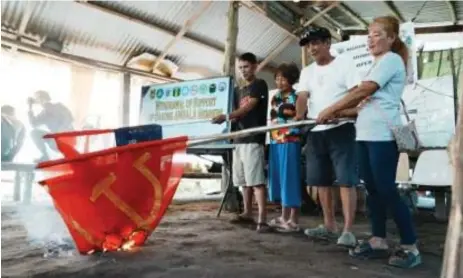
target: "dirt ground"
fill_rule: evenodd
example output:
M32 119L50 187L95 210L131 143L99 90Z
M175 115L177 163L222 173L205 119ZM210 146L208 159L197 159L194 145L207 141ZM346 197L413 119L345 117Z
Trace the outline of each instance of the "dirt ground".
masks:
M235 226L227 222L231 215L224 214L217 220L216 215L217 203L193 204L172 206L160 225L150 238L146 246L133 253L109 253L90 256L71 255L58 257L44 258L44 249L33 245L26 240L26 232L18 220L10 210L2 208L2 234L1 243L2 277L134 277L138 278L149 277L189 278L194 277L286 277L341 277L345 278L402 277L430 277L434 278L439 276L445 238L446 224L438 223L428 216L421 215L416 219L420 240L420 246L425 264L413 270L401 270L386 266L384 261L361 261L349 258L345 249L337 247L334 243L310 240L301 234L293 235L272 233L268 234L257 234L251 227ZM360 238L368 236L368 225L365 219L359 218L355 233ZM303 227L318 225L320 218L316 216L302 218L301 222ZM391 232L391 238L396 240L395 228L392 223L388 228Z

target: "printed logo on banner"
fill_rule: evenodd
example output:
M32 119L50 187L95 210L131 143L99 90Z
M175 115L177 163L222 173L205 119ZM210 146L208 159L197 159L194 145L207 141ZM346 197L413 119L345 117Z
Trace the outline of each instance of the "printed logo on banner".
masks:
M172 93L172 89L171 88L167 88L166 91L165 95L166 93L166 97L170 97L171 93Z
M150 99L154 99L156 95L156 90L155 88L151 88L150 87L149 92Z
M163 89L158 89L156 93L157 98L160 99L163 97L164 93Z
M217 84L214 83L210 84L209 88L209 92L212 94L215 93L217 88L216 89L216 85Z
M183 96L187 96L189 92L189 88L186 86L184 86L182 90L182 94Z
M208 89L206 84L201 84L199 89L201 94L206 94Z
M218 88L219 92L224 92L226 89L226 83L224 82L220 82Z
M191 95L194 96L198 93L198 86L197 85L193 85L191 89Z
M173 90L173 97L179 97L181 94L181 88L179 87L175 87Z

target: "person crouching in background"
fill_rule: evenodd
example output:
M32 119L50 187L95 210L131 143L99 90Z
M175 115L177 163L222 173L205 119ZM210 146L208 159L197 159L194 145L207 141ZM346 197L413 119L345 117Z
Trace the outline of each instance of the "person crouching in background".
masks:
M271 220L269 224L279 231L286 232L290 232L299 231L298 218L298 213L301 203L301 194L300 163L301 149L299 136L300 132L299 128L286 128L272 131L270 135L269 165L269 198L271 202L281 201L282 209L282 216ZM271 107L270 114L271 124L283 124L292 121L296 114L296 107L295 107L297 95L292 86L299 80L300 71L295 64L283 64L278 67L275 77L276 84L278 91L271 100Z

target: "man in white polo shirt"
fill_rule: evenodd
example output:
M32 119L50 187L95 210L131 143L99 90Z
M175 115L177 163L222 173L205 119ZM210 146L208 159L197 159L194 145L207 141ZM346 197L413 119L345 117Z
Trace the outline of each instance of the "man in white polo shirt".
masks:
M356 208L356 187L359 182L355 152L355 129L353 121L336 124L317 126L308 133L305 151L307 167L306 181L308 186L317 186L319 191L319 197L324 217L324 224L318 227L305 230L305 234L311 237L332 238L338 238L337 243L343 246L355 246L356 239L351 230L354 221ZM300 45L307 48L315 62L302 70L298 88L297 112L298 118L302 119L307 110L309 118L317 118L319 112L338 101L360 82L353 60L342 56L334 57L330 54L331 38L330 32L326 28L310 27L304 31L300 41ZM333 186L339 186L344 217L344 227L341 234L336 224L332 190Z

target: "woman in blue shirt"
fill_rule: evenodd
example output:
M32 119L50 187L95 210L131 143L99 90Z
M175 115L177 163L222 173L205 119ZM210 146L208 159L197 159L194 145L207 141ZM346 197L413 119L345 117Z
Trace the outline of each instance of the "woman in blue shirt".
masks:
M297 213L301 203L301 196L300 161L301 149L299 136L300 132L298 128L286 128L270 131L269 170L269 197L271 201L281 201L282 207L282 215L270 221L270 225L282 232L290 232L299 230ZM275 77L276 85L278 90L271 100L271 107L270 114L271 124L283 124L292 121L296 114L296 109L295 105L297 96L293 86L299 79L300 72L297 66L293 64L283 64L278 67Z
M345 97L320 113L318 121L323 122L336 117L342 117L345 110L356 106L365 99L369 98L359 110L356 125L356 132L360 173L368 192L367 201L372 229L372 238L368 241L359 244L350 254L355 257L369 258L387 255L386 228L387 212L391 212L400 234L401 242L401 248L389 258L389 265L405 268L411 268L421 264L421 257L416 245L417 240L410 211L400 196L396 186L395 179L399 153L390 126L401 125L400 108L400 102L406 81L406 65L408 58L408 53L405 45L399 38L399 23L396 18L389 16L376 18L369 26L368 43L369 50L374 58L374 64L362 83Z

